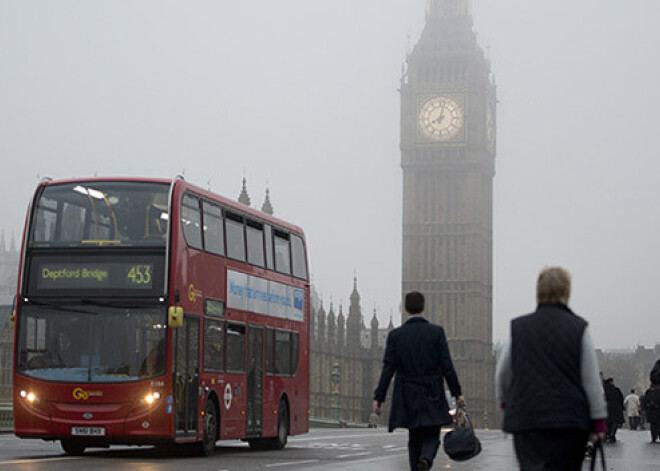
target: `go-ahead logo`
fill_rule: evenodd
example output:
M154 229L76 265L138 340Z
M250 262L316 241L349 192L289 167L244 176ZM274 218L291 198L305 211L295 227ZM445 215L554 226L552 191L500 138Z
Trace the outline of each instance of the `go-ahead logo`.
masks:
M73 398L76 400L87 400L91 397L99 397L103 396L103 391L88 391L78 387L73 390Z

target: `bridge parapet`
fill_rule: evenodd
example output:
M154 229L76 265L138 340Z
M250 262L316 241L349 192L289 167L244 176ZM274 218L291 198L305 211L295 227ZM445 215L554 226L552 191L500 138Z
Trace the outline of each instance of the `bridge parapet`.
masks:
M11 403L0 403L0 432L11 432L13 429L13 409Z

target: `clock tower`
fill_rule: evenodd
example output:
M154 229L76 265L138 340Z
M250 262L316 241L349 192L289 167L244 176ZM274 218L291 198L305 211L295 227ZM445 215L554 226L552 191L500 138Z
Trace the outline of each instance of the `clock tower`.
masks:
M487 426L495 423L494 368L492 337L493 180L495 171L495 125L496 89L489 62L477 42L471 18L469 0L428 0L426 23L419 40L407 57L401 80L401 164L403 172L403 209L402 290L404 294L415 289L426 296L426 317L444 327L469 410L475 425Z

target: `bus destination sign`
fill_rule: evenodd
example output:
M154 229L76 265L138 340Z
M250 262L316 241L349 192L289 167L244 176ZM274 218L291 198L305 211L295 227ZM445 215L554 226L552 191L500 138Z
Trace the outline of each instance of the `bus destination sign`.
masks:
M41 263L37 265L37 289L116 289L152 289L153 283L154 265L150 263L116 262L78 262L74 263Z

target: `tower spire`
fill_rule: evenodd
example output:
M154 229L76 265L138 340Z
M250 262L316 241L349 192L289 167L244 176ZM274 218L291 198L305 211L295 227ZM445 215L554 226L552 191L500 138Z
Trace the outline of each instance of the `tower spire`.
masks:
M264 204L263 202L262 206L261 211L272 216L274 213L273 207L271 203L269 194L270 192L268 187L266 187Z
M426 19L454 17L469 16L470 12L470 0L427 0L427 4Z
M251 201L247 191L247 185L246 178L244 175L242 182L242 190L238 198L238 201L248 206L252 205L251 204Z

